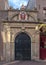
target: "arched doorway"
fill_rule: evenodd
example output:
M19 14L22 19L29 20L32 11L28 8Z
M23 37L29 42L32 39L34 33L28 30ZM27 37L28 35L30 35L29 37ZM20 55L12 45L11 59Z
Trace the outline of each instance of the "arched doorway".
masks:
M15 39L15 60L31 60L31 39L30 38L26 33L22 32L18 34Z

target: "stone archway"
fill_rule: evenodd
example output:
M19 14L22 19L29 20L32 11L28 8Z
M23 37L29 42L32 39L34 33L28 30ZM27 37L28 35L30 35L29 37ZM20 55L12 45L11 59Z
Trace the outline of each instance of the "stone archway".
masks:
M22 32L18 34L15 39L15 60L31 60L31 40L29 36L24 32Z

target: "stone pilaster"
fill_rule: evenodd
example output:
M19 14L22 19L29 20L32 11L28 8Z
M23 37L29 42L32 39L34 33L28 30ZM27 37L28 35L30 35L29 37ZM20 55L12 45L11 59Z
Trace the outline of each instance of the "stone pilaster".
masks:
M40 51L39 47L40 49L40 34L38 30L35 34L35 60L39 60L39 55Z

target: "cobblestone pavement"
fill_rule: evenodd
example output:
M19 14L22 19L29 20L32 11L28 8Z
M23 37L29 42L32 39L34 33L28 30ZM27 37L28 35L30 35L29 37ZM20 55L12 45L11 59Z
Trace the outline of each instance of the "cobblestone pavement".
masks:
M3 63L0 62L0 65L46 65L46 62L36 61L13 61L15 62Z

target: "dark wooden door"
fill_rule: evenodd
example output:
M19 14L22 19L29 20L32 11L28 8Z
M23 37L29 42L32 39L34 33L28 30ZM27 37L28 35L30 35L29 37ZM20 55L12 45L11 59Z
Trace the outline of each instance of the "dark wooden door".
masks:
M46 60L46 35L42 34L41 36L40 34L40 59L44 60L45 58Z
M15 39L15 60L31 60L31 42L30 38L26 33L22 32L23 33L18 34Z

